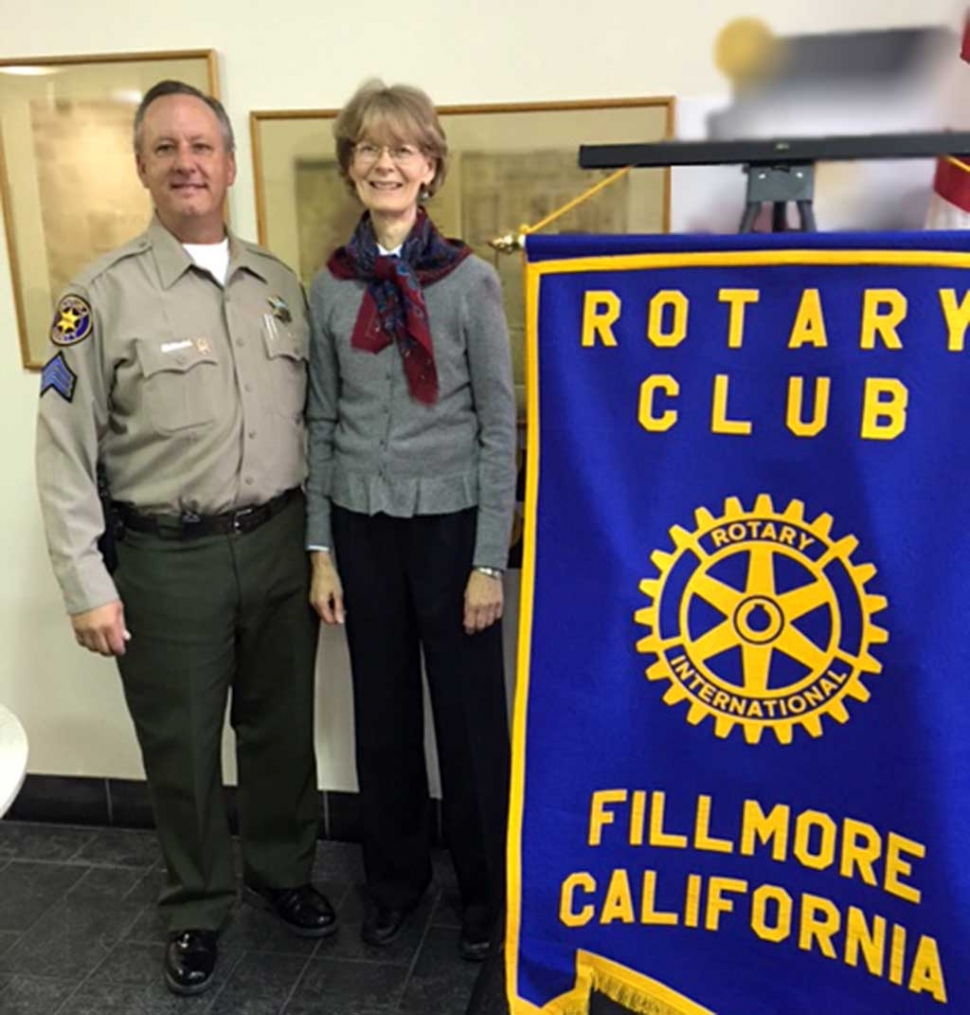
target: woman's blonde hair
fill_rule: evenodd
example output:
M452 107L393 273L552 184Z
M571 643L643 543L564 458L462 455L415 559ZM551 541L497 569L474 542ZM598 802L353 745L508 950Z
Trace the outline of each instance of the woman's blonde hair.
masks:
M434 196L446 177L448 149L446 137L433 104L427 94L416 87L400 84L388 86L378 78L364 83L342 108L333 125L340 173L352 191L357 192L349 173L356 144L365 138L384 144L415 144L435 165L435 175L422 194L424 198Z

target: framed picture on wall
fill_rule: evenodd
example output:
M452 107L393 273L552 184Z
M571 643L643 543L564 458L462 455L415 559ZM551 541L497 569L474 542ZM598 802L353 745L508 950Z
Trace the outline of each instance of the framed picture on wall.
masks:
M663 140L673 136L673 98L651 98L518 104L437 107L450 150L448 177L427 208L442 233L462 238L499 271L505 293L520 414L524 415L524 296L521 258L499 253L489 246L489 240L535 223L609 174L579 169L579 145ZM293 267L307 286L334 248L350 237L362 209L338 172L332 128L336 110L252 112L250 117L260 241ZM554 222L545 232L655 233L669 230L669 169L632 172Z
M0 189L23 363L29 369L40 369L45 358L53 307L63 286L86 264L143 231L149 219L152 205L135 172L131 125L141 97L154 83L167 78L182 80L210 94L217 94L217 58L213 50L188 51L0 60Z

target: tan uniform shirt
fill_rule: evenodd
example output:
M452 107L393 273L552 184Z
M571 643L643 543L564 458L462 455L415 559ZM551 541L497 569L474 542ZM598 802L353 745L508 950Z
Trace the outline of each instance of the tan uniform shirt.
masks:
M304 422L308 325L303 290L292 271L265 250L230 236L230 262L224 289L209 273L196 267L180 242L155 219L143 235L92 265L70 284L59 302L51 333L52 355L44 369L38 419L37 476L50 553L69 613L79 613L119 598L95 543L105 527L95 479L99 461L104 469L112 498L150 514L216 514L264 502L304 481L306 468Z

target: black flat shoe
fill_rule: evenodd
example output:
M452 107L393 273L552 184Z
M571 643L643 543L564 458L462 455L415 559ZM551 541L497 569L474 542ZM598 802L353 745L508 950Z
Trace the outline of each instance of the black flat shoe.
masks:
M463 915L458 947L460 956L467 961L476 962L483 962L488 957L492 950L492 940L495 922L488 914L484 907L476 906L470 906Z
M244 901L273 913L290 931L299 936L310 938L323 938L331 935L337 931L337 918L334 910L327 898L309 883L295 888L279 889L257 888L247 883L243 893Z
M480 963L485 961L491 953L492 947L491 942L488 938L484 939L478 939L467 936L463 930L459 939L459 956L466 961Z
M398 908L388 907L376 902L371 902L362 924L361 931L361 936L364 942L371 945L380 946L390 945L399 936L414 908Z
M210 986L217 957L217 936L214 931L189 929L171 934L166 948L164 966L166 984L173 993L180 995L193 995L203 992Z

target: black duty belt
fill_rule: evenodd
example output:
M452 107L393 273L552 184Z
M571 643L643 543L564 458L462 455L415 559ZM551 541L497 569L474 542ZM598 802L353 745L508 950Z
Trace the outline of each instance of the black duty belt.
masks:
M129 505L115 501L112 506L118 519L125 528L140 532L153 534L166 539L191 539L217 535L242 534L255 530L280 512L288 503L299 495L299 488L293 488L262 504L219 515L201 515L189 512L178 515L152 515L142 514Z

